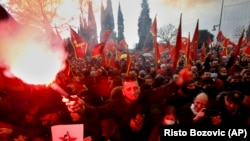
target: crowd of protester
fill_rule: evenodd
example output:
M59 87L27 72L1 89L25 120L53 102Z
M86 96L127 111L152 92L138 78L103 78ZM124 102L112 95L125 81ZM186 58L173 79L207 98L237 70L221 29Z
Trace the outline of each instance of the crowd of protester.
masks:
M238 57L232 53L227 56L220 56L218 52L215 50L207 54L206 58L203 61L198 59L187 65L184 58L180 59L177 69L173 71L171 60L163 55L159 64L159 68L156 68L154 57L145 56L141 55L137 58L133 60L131 69L127 75L126 70L126 58L116 61L119 67L115 68L109 67L103 67L100 62L91 60L87 61L73 59L69 59L70 63L70 73L60 72L57 77L56 83L72 96L72 98L63 98L54 90L47 86L39 85L27 85L17 78L8 78L3 75L4 68L1 69L0 118L0 141L48 141L52 140L51 136L51 126L61 124L84 124L84 139L95 141L124 141L141 140L155 141L159 140L160 134L160 127L163 125L181 125L210 127L219 126L244 126L250 124L250 115L249 117L250 105L249 99L250 93L250 58L241 53ZM236 64L232 63L236 57Z

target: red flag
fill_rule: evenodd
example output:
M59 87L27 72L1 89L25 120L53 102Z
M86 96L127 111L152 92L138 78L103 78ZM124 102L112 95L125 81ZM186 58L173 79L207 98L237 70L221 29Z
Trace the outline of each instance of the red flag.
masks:
M250 57L250 43L245 49L243 52L243 54L249 57Z
M223 50L220 52L220 56L227 56L228 54L228 46L227 48L229 40L228 38L225 38L222 42L221 46Z
M121 54L119 50L117 48L116 53L116 60L120 60L120 58Z
M107 68L109 63L109 59L108 61L107 57L104 52L101 54L102 58L102 66L105 68Z
M217 40L222 41L226 38L225 37L222 32L223 31L219 31L217 35Z
M107 42L108 39L111 33L111 30L106 30L103 36L103 41L101 42Z
M123 51L127 51L128 49L128 45L126 41L124 40L126 39L124 39L120 41L119 44L119 49L121 49Z
M234 53L235 59L234 60L234 64L236 61L236 59L240 52L240 50L242 42L244 35L245 30L244 29L238 41L237 47Z
M151 31L152 36L156 37L157 35L157 23L156 16L155 16L154 20L151 26L150 33Z
M85 58L86 53L87 49L87 42L82 38L70 27L69 26L70 32L71 42L73 46L75 53L75 55L77 59L81 59Z
M191 52L190 56L193 61L196 61L197 57L198 42L199 36L198 32L199 30L199 20L198 18L196 25L192 40L192 44L191 48L190 52L191 50L190 54Z
M229 73L233 73L234 71L235 64L237 59L240 52L240 50L242 42L244 35L245 29L243 29L243 31L238 41L237 47L234 52L234 58L232 67L229 69Z
M106 42L105 46L105 50L106 49L112 53L115 54L116 50L118 46L116 42L112 39L110 39L110 40Z
M155 61L156 69L158 68L158 64L160 61L160 56L157 40L157 24L156 15L153 22L154 23L152 23L150 31L153 37L153 42L155 54L155 60L156 62Z
M95 46L92 50L91 55L92 57L96 57L100 55L103 55L103 51L106 43L111 33L111 30L106 30L106 31L103 36L103 41L100 43L96 45Z
M248 41L246 37L242 42L242 45L247 45Z
M228 45L232 45L235 49L237 46L237 45L229 39L228 40ZM244 45L243 42L242 45Z
M179 51L186 52L186 48L188 43L188 38L186 37L182 37L181 42L181 50Z
M109 66L113 68L118 68L118 66L115 61L114 57L110 57L109 62Z
M179 55L179 51L181 48L182 33L182 13L180 16L180 21L177 33L176 41L176 45L174 51L175 49L174 55L173 66L172 68L174 72L176 70L178 61L180 56Z
M207 54L206 53L206 47L204 41L201 48L201 61L204 61Z
M165 48L163 43L158 45L159 53L160 54L164 53L165 52Z
M156 66L160 61L160 55L158 45L157 40L158 39L154 38L153 41L155 52Z
M103 54L104 47L104 43L100 43L96 45L94 46L96 47L93 47L91 54L92 57L97 57Z
M222 46L222 51L220 52L220 56L227 56L228 54L227 48Z

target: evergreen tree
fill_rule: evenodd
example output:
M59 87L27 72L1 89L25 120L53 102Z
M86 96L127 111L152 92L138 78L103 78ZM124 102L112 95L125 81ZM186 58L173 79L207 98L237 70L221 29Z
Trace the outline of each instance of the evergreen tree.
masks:
M79 20L80 25L79 28L78 33L83 39L87 39L88 37L88 28L86 20L87 19L83 19L81 15L80 17L80 22Z
M105 25L105 17L106 13L105 15L106 12L103 5L103 3L101 0L101 17L100 15L101 21L101 28L100 37L100 41L102 41L103 35L106 30Z
M114 20L113 13L112 4L111 0L107 0L107 5L106 10L105 14L106 12L105 18L105 22L106 30L113 30L114 28Z
M119 2L118 13L118 43L122 40L124 39L124 24L123 21L124 23L123 15L121 9L120 4Z
M107 0L107 6L105 12L104 25L105 23L105 29L104 33L106 30L111 30L112 32L110 36L110 38L114 39L115 41L116 39L115 35L116 36L114 32L114 20L113 11L112 4L111 0Z
M88 39L86 39L88 42L88 51L92 50L93 46L97 44L98 43L97 36L97 30L95 18L93 11L92 5L92 1L89 1L88 4L88 32L89 36L88 34Z
M142 10L140 14L140 16L138 22L138 28L139 42L137 48L136 46L136 50L141 50L146 47L149 47L152 51L153 45L153 38L150 32L151 25L152 23L152 19L151 19L149 14L150 10L149 8L148 1L146 0L142 0L142 5L141 3Z
M206 50L207 52L211 49L209 49L209 44L207 42L209 37L212 41L214 37L213 33L212 35L208 30L199 30L198 33L199 37L198 38L198 49L202 49L201 48L203 44L204 42L205 44Z

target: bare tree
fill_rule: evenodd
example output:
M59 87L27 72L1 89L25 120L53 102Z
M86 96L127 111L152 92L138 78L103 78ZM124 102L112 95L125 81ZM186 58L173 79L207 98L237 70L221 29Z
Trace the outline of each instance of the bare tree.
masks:
M37 0L33 1L27 0L10 0L6 3L8 4L8 8L11 13L20 23L29 24L42 28L47 28L51 24L53 20L56 16L57 15L56 11L59 5L61 0Z
M59 15L57 10L59 9L62 4L64 0L8 0L7 3L7 7L11 14L16 18L18 22L26 24L29 24L46 30L46 31L51 29L51 27L56 26L52 25L53 21L58 21L62 19L61 15ZM57 25L56 24L57 28L65 28L69 22L74 19L73 18L67 20L69 20L69 21L65 21L65 23L61 23L61 25ZM82 14L82 5L88 1L86 0L79 0L79 8ZM79 17L79 14L75 16Z
M174 27L174 25L170 24L166 25L165 25L159 28L158 35L159 38L165 42L169 42L171 43L175 42L175 37L177 33L177 28Z

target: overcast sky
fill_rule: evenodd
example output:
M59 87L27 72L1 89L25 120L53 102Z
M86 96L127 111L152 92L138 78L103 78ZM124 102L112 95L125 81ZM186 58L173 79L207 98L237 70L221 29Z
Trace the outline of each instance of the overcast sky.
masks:
M217 25L220 23L220 19L222 4L222 0L148 0L150 10L150 14L152 21L157 13L157 18L158 28L164 25L168 24L172 24L177 28L179 24L180 15L182 12L182 35L187 37L189 31L192 38L195 27L198 18L199 20L199 29L206 29L217 36L218 27L216 31L212 31L213 25ZM248 26L250 22L250 0L224 0L221 22L221 29L225 35L233 40L233 33L236 28L240 26ZM124 15L125 32L125 36L130 45L130 48L133 48L134 44L138 38L137 29L138 17L141 11L140 5L143 0L120 0L121 8ZM113 0L113 8L115 15L117 12L117 6L119 1Z
M150 11L150 16L152 21L157 14L157 20L158 28L164 25L173 24L177 28L179 23L180 15L182 13L182 35L187 37L188 33L192 36L194 31L197 20L199 19L199 29L206 29L210 32L216 36L218 32L218 26L216 31L212 31L213 25L217 25L220 23L220 19L222 7L222 0L148 0ZM233 42L239 40L233 36L234 30L240 26L248 26L250 22L250 0L224 0L221 22L221 29L225 36L229 37ZM129 48L134 48L136 42L138 42L138 35L137 31L138 27L138 18L140 14L141 10L141 6L142 0L112 0L113 7L113 11L115 22L115 30L117 30L117 21L118 5L120 1L121 8L124 18L124 32L126 40L129 45ZM75 24L75 27L79 25L79 12L78 0L65 0L65 5L59 9L63 16L65 16L65 20L68 21L73 15L75 20L75 21L68 23L70 25ZM93 8L95 12L95 16L97 24L98 36L100 31L100 10L101 0L93 0ZM62 34L66 35L70 33L66 30L61 30ZM106 7L106 0L102 0L105 7ZM7 0L0 0L2 2Z

